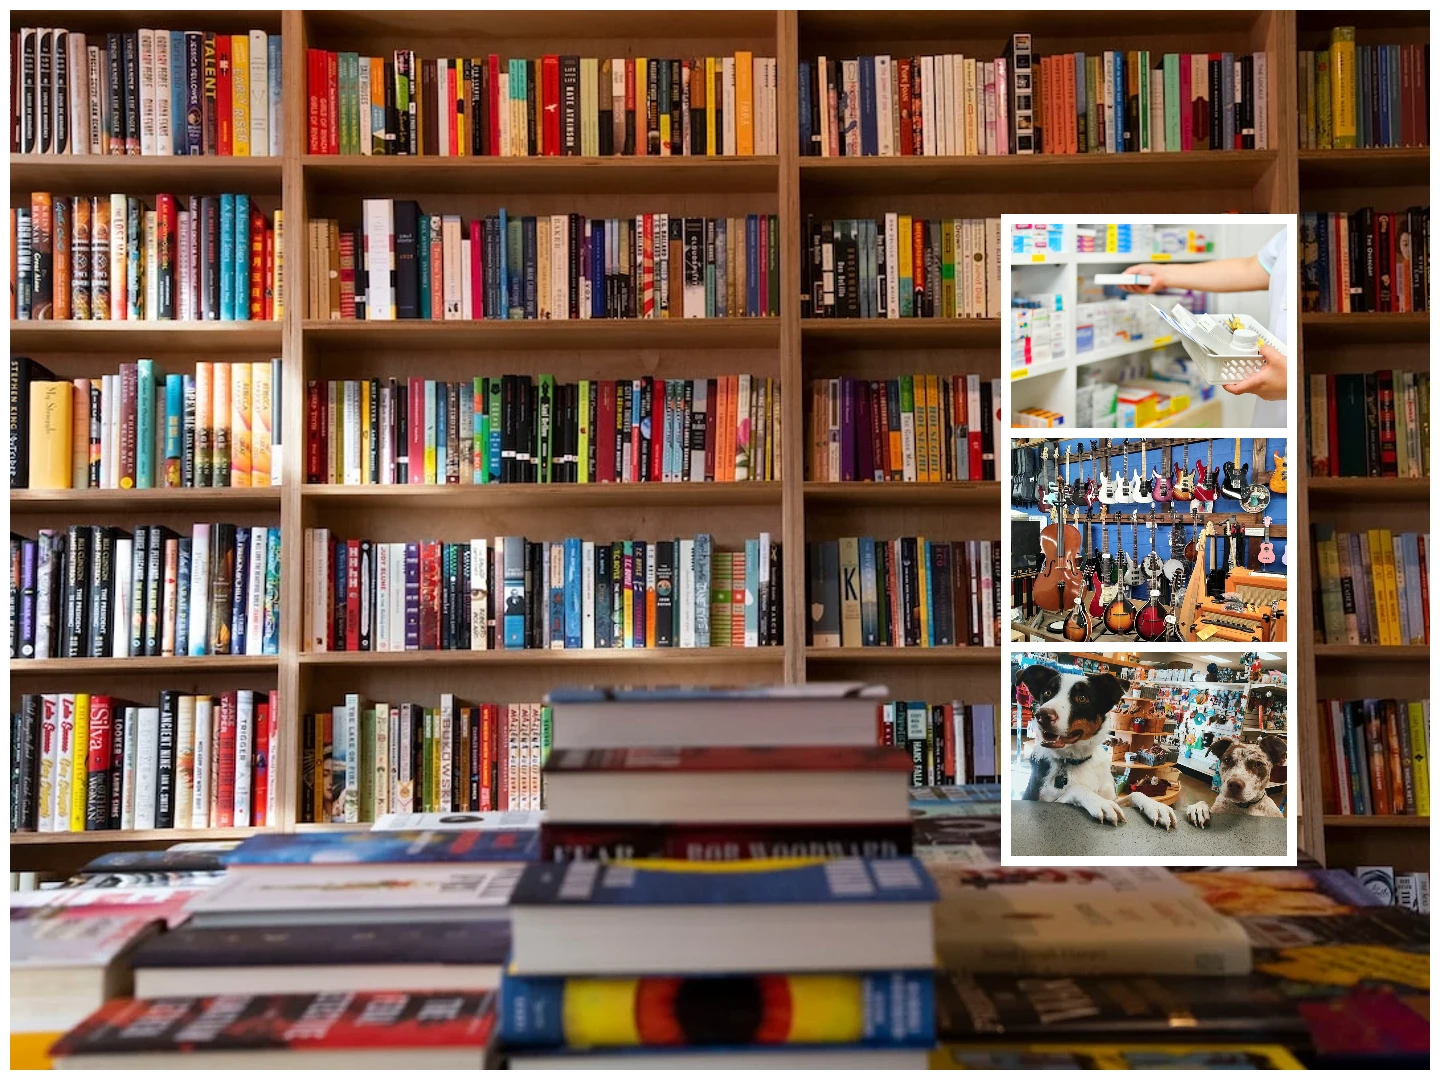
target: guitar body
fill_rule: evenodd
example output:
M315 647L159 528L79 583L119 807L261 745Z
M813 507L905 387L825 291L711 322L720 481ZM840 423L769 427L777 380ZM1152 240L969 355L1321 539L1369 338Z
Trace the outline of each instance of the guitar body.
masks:
M1248 482L1249 464L1237 465L1232 462L1227 462L1223 467L1223 475L1220 485L1219 494L1227 498L1239 501L1242 497Z
M1113 505L1116 501L1116 485L1105 477L1102 472L1099 477L1099 490L1097 496L1099 502L1103 505Z
M1269 483L1270 490L1277 494L1286 494L1288 490L1287 464L1285 456L1274 452L1275 469L1271 476Z
M1151 491L1151 497L1154 503L1163 505L1170 503L1172 497L1170 481L1159 469L1155 469L1152 476Z
M1087 584L1088 602L1086 606L1087 614L1093 618L1102 618L1104 611L1105 603L1102 598L1105 587L1099 572L1092 570L1087 576Z
M1131 495L1130 502L1141 505L1151 505L1151 499L1146 478L1137 470L1133 475L1130 487Z
M1189 471L1180 471L1176 475L1171 494L1173 501L1182 502L1188 502L1196 495L1195 480ZM1203 464L1197 463L1197 469L1203 470Z
M1123 471L1117 470L1114 481L1114 486L1112 494L1112 504L1124 504L1131 501L1131 497Z

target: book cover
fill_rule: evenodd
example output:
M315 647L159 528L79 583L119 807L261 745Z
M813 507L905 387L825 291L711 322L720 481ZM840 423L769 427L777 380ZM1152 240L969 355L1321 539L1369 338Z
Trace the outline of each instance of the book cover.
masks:
M894 858L912 853L912 829L908 823L893 825L806 824L737 825L645 824L587 824L543 823L540 828L541 862L566 862L581 859L611 861L652 858L693 861L756 860L826 857Z
M261 834L247 838L238 848L222 855L226 866L260 866L362 864L449 864L535 861L539 851L539 834L534 828L421 830L381 829L376 830L285 835Z

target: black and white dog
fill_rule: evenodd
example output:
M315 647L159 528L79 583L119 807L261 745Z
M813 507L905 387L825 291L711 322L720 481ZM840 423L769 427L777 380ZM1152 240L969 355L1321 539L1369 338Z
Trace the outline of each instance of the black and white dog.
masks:
M1268 734L1253 744L1223 738L1213 741L1211 752L1216 757L1221 789L1211 806L1197 801L1187 808L1186 817L1193 825L1204 828L1214 813L1230 813L1258 816L1280 817L1284 814L1267 794L1273 767L1286 763L1287 755L1287 741L1278 735Z
M1064 675L1050 668L1038 665L1025 668L1015 678L1026 687L1034 699L1033 715L1040 731L1039 745L1032 751L1030 779L1023 799L1075 805L1101 824L1118 825L1125 820L1124 807L1136 809L1154 826L1168 830L1177 826L1178 818L1170 807L1138 792L1116 799L1109 742L1114 737L1114 724L1109 713L1122 700L1126 687L1112 674Z

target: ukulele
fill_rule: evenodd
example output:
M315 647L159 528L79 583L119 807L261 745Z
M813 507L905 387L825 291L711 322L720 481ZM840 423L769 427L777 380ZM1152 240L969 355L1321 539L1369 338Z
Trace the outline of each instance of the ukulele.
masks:
M1277 560L1270 538L1269 531L1273 519L1267 515L1263 520L1265 532L1262 542L1259 546L1256 556L1256 562L1263 566L1269 566Z
M1270 490L1277 494L1286 494L1288 490L1287 461L1285 456L1277 452L1273 456L1275 464L1275 469L1270 478L1269 483Z
M1073 597L1081 595L1083 590L1078 564L1081 537L1077 529L1065 521L1064 495L1062 491L1056 493L1056 501L1050 510L1056 521L1041 531L1041 543L1044 565L1033 586L1033 599L1044 611L1062 611L1068 607Z
M1146 506L1151 505L1150 486L1149 478L1147 474L1146 451L1146 444L1142 439L1141 446L1142 464L1131 480L1131 501L1137 504Z
M1187 502L1194 497L1195 491L1194 479L1190 473L1190 468L1188 462L1188 444L1182 444L1183 465L1178 468L1172 488L1172 500L1176 502Z
M1248 479L1249 463L1241 464L1241 439L1237 437L1235 441L1235 456L1233 461L1226 462L1223 467L1223 474L1219 487L1219 495L1238 502L1243 498Z
M1110 581L1111 561L1108 544L1108 532L1106 526L1107 508L1102 507L1100 525L1104 552L1097 558L1094 554L1092 545L1092 564L1090 569L1091 589L1089 600L1088 613L1095 618L1102 618L1108 598L1103 596L1106 587Z
M1171 487L1171 474L1172 466L1171 451L1168 446L1163 449L1162 460L1162 466L1154 471L1151 484L1151 497L1155 504L1160 505L1170 504L1172 498Z
M1113 599L1106 606L1104 616L1104 625L1110 632L1121 635L1128 635L1134 627L1136 614L1135 608L1131 599L1128 584L1121 583ZM1128 583L1128 575L1124 580Z
M1196 479L1193 494L1193 498L1207 504L1213 504L1217 495L1215 473L1213 469L1213 440L1209 440L1207 446L1207 462L1203 465L1197 461L1196 470Z

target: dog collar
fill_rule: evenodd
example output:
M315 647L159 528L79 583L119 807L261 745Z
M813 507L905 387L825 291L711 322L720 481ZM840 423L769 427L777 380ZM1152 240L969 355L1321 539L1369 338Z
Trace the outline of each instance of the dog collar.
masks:
M1062 765L1073 767L1081 765L1089 761L1094 756L1093 754L1084 758L1078 759L1060 758Z
M1256 805L1267 797L1266 794L1262 794L1262 795L1253 800L1246 802L1237 802L1231 804L1240 808L1249 808Z

